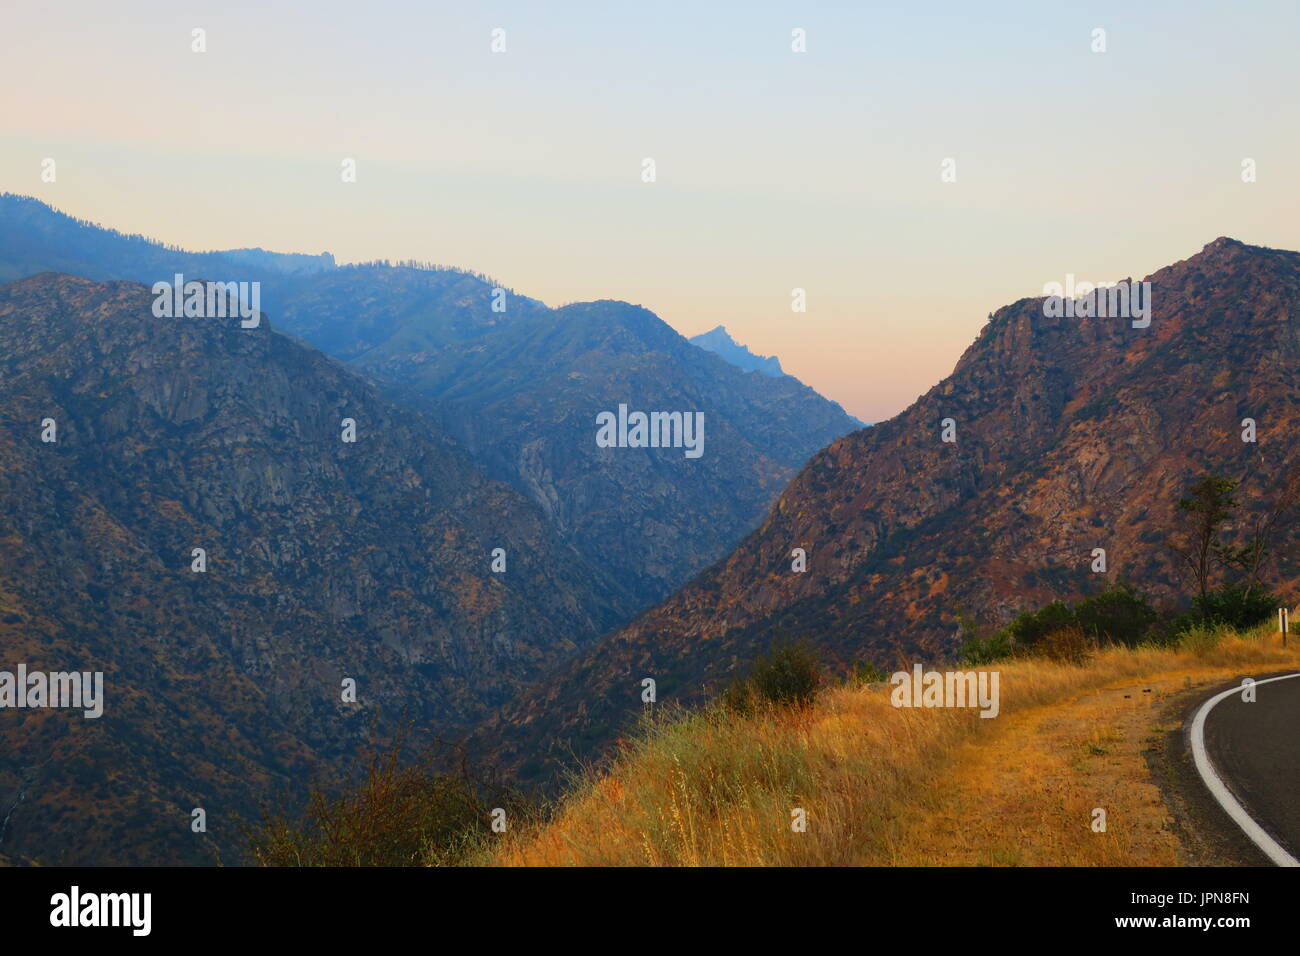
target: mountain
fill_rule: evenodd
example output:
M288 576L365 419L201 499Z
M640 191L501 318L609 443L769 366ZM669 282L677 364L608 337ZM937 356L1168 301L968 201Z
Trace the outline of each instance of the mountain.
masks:
M480 735L484 750L493 750L532 777L609 744L640 706L641 679L655 678L660 701L699 701L777 641L808 640L841 667L865 658L883 666L949 657L959 648L957 612L962 608L987 629L1057 598L1075 598L1123 578L1163 601L1185 592L1166 544L1176 502L1194 477L1209 471L1240 479L1242 506L1257 511L1287 472L1300 466L1300 255L1222 238L1195 256L1150 275L1154 315L1145 329L1125 319L1049 318L1042 298L1022 300L997 311L949 376L896 418L843 437L812 458L742 544L665 601L576 658L503 712ZM1300 588L1300 545L1295 527L1277 546L1273 583L1281 594ZM1109 570L1092 574L1093 548L1106 549ZM807 552L807 571L792 572L792 549ZM1257 443L1242 442L1245 418L1257 422ZM956 427L954 444L941 441L946 418Z
M364 371L437 419L492 475L534 499L563 537L592 562L604 565L641 608L661 599L740 540L811 454L859 424L839 407L791 377L752 376L695 347L650 311L618 301L580 303L554 309L481 276L452 270L379 265L347 267L292 283L278 297L280 327ZM632 411L702 413L705 425L704 454L696 460L666 449L598 448L596 416L622 405Z
M416 272L404 277L343 270L285 311L285 327L338 353L380 380L404 386L410 400L420 400L493 476L508 482L537 502L562 536L592 562L602 564L643 606L656 601L723 554L750 529L808 456L853 426L842 410L793 378L772 379L745 373L693 346L650 311L623 302L601 301L552 309L512 296L505 315L490 312L491 286L474 289L470 278ZM692 458L679 448L597 447L597 416L622 407L631 412L666 412L703 416L703 454ZM334 327L371 329L409 304L414 318L380 334L378 342L339 343L328 337ZM394 292L402 283L422 287L417 294ZM366 293L382 283L387 291L380 298ZM321 327L303 328L300 311ZM432 311L417 311L428 302L441 304Z
M277 253L258 248L224 250L215 254L233 263L254 266L264 270L293 275L326 271L336 268L337 264L330 253L325 252L318 255Z
M630 612L616 582L558 538L539 508L515 490L487 478L435 421L382 397L373 384L321 353L272 330L268 318L250 330L229 319L156 319L148 287L43 273L0 288L0 671L103 671L106 703L99 719L64 710L0 709L0 852L11 858L73 863L207 862L234 843L233 815L254 816L260 797L299 797L310 780L340 774L373 732L384 740L406 725L414 744L467 727ZM189 830L194 807L207 810L207 835ZM343 700L343 679L356 680L357 703ZM490 567L497 547L505 551L504 574ZM355 421L356 441L344 441L345 418ZM195 571L195 548L205 551L206 570ZM49 419L57 441L42 441Z
M779 360L776 356L765 357L757 355L744 346L736 342L723 326L719 325L708 332L699 334L688 339L693 344L717 355L729 364L746 371L756 371L771 377L786 377ZM870 424L850 415L849 419L855 427L866 427Z
M221 279L229 275L249 282L278 275L278 270L259 270L248 264L239 264L220 253L194 253L170 247L137 234L126 234L68 216L33 198L6 193L0 195L0 283L48 272L59 272L99 280L128 279L149 284L161 280L169 281L177 271Z
M775 356L767 357L759 356L734 340L723 326L719 325L708 332L692 336L689 340L692 344L718 355L730 364L747 371L757 371L769 376L778 377L786 374L782 369L779 359Z
M383 264L304 269L298 258L261 252L189 253L75 220L28 197L0 196L0 280L52 269L97 279L118 278L151 284L174 275L261 282L261 308L275 317L276 327L367 373L399 404L420 408L466 448L488 473L533 499L565 542L608 573L611 586L637 610L661 599L725 553L758 523L776 496L814 452L862 424L794 378L750 374L694 346L652 312L615 300L552 308L481 275L452 269ZM597 417L624 404L629 411L704 414L704 455L686 459L679 449L596 447Z

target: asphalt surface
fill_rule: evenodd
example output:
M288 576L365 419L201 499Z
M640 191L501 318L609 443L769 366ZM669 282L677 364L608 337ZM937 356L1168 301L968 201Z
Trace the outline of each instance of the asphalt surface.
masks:
M1245 703L1237 692L1221 700L1206 714L1204 732L1205 747L1220 778L1250 817L1293 856L1300 857L1300 677L1256 685L1254 703Z

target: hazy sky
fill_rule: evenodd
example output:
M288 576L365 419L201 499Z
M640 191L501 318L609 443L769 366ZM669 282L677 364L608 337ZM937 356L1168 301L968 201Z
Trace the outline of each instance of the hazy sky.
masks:
M333 254L342 261L409 257L479 270L550 304L611 297L645 305L687 336L724 323L736 337L870 422L892 416L949 371L992 310L1072 274L1091 281L1137 276L1191 255L1220 234L1263 245L1300 249L1300 2L967 3L431 2L66 2L6 6L0 18L0 189L34 195L78 217L197 249L249 246ZM807 313L791 312L791 289L806 289ZM41 161L57 160L57 182L41 183ZM357 160L357 183L340 181L345 157ZM1256 161L1257 182L1242 183L1242 159ZM206 30L206 53L191 52L193 29ZM806 30L806 53L791 51L793 29ZM655 160L657 181L642 183L642 159ZM505 53L491 52L493 29L505 30ZM1104 28L1106 52L1092 53L1094 28ZM956 182L940 181L946 158L955 160Z

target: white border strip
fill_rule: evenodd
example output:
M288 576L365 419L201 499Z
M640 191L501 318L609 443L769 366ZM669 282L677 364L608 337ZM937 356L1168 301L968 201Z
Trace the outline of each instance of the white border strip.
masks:
M1205 702L1196 713L1190 731L1192 751L1196 767L1209 791L1238 826L1277 866L1300 867L1300 862L1260 827L1229 791L1210 760L1204 741L1204 726L1210 710L1219 702L1242 691L1241 685L1215 695ZM1300 677L1300 672L1255 681L1256 686L1275 681Z

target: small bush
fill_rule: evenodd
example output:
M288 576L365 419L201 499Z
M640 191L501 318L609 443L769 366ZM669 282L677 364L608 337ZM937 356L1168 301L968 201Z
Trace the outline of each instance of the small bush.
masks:
M750 713L759 702L782 706L803 707L812 703L821 684L820 662L815 652L804 643L775 647L769 655L761 655L754 661L748 678L734 682L724 690L721 699L727 709L740 713Z
M1029 656L1047 659L1059 663L1081 666L1087 663L1095 652L1098 643L1080 627L1068 627L1051 632L1026 649L1025 656Z
M1216 624L1240 630L1247 630L1269 619L1284 602L1270 593L1256 590L1248 594L1242 587L1226 586L1210 591L1207 595L1194 598L1190 618L1199 623L1210 625Z
M1007 636L1013 645L1019 648L1031 646L1053 632L1078 625L1073 610L1066 604L1060 601L1053 601L1035 612L1023 612L1006 627Z
M1224 640L1236 634L1231 627L1217 623L1193 622L1180 630L1174 642L1176 647L1198 654L1204 654L1218 647Z
M454 865L466 859L491 832L491 812L498 805L507 810L507 818L518 821L529 809L515 793L496 793L489 802L482 799L482 788L465 773L435 772L426 758L404 767L400 761L400 741L386 754L370 756L365 779L339 795L330 795L313 787L305 810L299 815L265 812L261 824L245 828L249 863L266 866L388 866Z
M1098 642L1109 642L1135 647L1149 637L1159 617L1155 608L1128 583L1121 584L1085 599L1075 606L1073 615L1078 628Z
M960 656L964 663L971 666L984 666L1012 657L1013 647L1007 632L1004 628L985 638L969 636L963 644Z
M812 702L821 683L820 663L815 652L803 643L774 649L770 655L758 657L749 676L754 690L761 699L777 704L796 706L806 706Z

